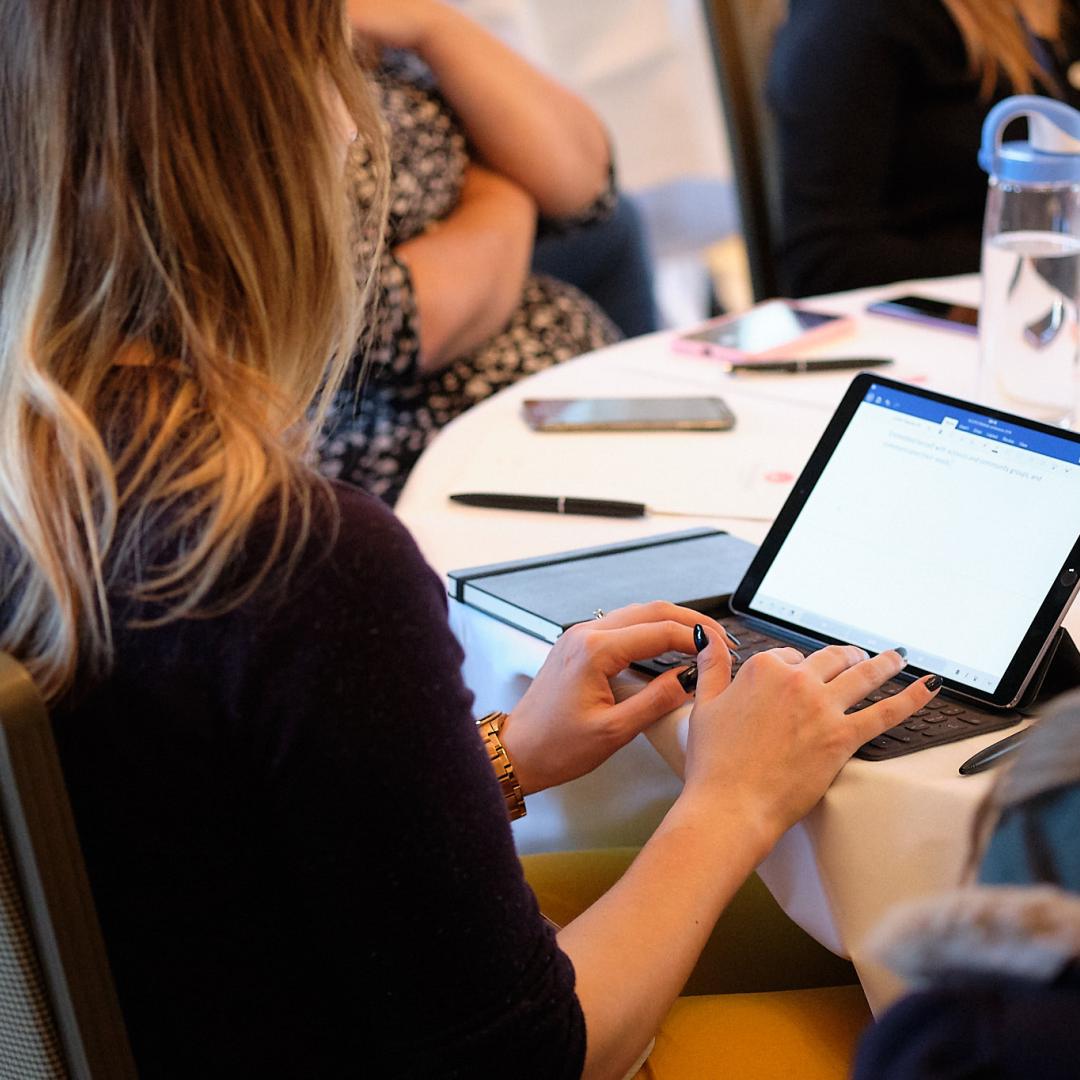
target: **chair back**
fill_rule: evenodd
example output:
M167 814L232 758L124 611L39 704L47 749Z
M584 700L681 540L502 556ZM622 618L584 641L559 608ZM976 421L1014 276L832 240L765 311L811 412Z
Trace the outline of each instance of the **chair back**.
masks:
M26 670L11 657L0 652L0 1080L85 1080L128 1080L137 1076L116 996L46 709Z
M738 203L755 302L779 294L774 248L779 224L779 163L773 126L765 97L765 84L773 27L766 17L771 7L760 0L705 0L704 6L736 182Z

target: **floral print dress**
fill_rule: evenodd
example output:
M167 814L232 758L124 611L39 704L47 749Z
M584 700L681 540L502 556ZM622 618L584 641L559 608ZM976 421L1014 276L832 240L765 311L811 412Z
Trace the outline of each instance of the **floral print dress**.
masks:
M405 54L388 54L376 76L390 142L391 180L389 228L379 269L370 340L354 359L350 373L336 396L317 446L320 470L327 476L356 484L393 505L418 457L442 427L471 406L529 374L618 340L620 333L599 307L573 286L545 276L529 276L517 308L503 331L474 351L429 374L419 371L419 317L407 267L394 257L393 249L451 213L458 200L470 154L465 135L424 68ZM610 214L615 200L613 181L594 203L574 219L539 222L539 230L566 230L602 220ZM360 199L371 196L375 185L362 150L351 159L352 181Z

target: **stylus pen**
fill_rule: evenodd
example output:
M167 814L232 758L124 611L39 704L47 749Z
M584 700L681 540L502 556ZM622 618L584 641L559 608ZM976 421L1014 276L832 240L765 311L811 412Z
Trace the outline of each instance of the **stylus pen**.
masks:
M860 369L892 365L893 359L884 357L847 357L835 358L811 357L802 359L748 360L733 360L726 364L726 370L733 373L751 372L784 373L803 373L817 371Z
M497 493L458 493L449 495L450 500L466 505L485 508L610 517L642 517L648 514L655 515L694 517L712 517L746 521L767 522L770 518L755 516L658 509L647 506L643 503L592 498L525 495Z
M959 774L964 775L971 775L985 770L999 763L1002 758L1006 757L1017 749L1030 732L1031 728L1025 728L1006 737L981 750L966 761L959 768Z

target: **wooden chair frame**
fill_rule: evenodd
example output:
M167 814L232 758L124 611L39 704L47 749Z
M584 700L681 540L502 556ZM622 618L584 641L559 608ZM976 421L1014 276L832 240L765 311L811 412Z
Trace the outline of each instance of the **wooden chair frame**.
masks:
M737 187L737 199L749 264L754 299L758 301L778 295L778 279L773 251L777 210L776 179L773 174L772 141L764 99L764 73L758 32L751 9L754 0L705 0L704 6Z
M137 1075L115 991L46 709L38 692L23 666L0 652L0 812L17 883L24 902L28 932L34 944L61 1049L71 1076L81 1080L129 1080Z

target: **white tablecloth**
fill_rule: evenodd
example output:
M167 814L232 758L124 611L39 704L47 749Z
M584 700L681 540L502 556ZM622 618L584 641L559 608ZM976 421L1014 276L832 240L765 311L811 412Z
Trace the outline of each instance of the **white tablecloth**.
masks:
M853 373L725 377L711 361L672 354L667 332L622 343L539 374L483 403L446 428L414 470L397 509L440 574L451 569L597 544L700 524L712 524L759 543L848 384ZM889 974L868 961L861 948L864 935L891 905L956 883L964 863L972 815L994 774L960 778L958 764L1001 735L989 734L887 762L851 761L811 816L788 833L759 871L787 913L835 953L852 957L873 1008L885 1005L901 989ZM562 850L644 842L679 792L675 774L642 736L588 777L529 799L529 815L514 826L520 851ZM974 393L977 350L975 338L864 313L868 300L909 290L974 304L978 300L978 280L971 276L821 298L812 306L856 316L857 333L815 351L828 355L891 356L898 362L882 373L966 397ZM723 395L739 417L735 431L724 433L594 434L541 435L529 431L519 417L520 401L528 396L657 395L706 392ZM477 696L477 712L512 708L547 653L547 645L453 601L450 620L466 651L465 678ZM687 512L685 517L620 520L481 510L448 503L447 494L471 490L617 498ZM658 750L680 768L687 710L663 719L650 734Z

